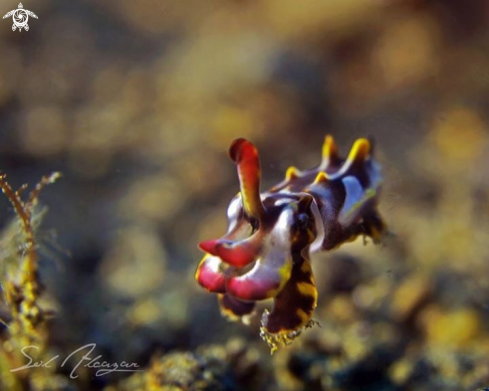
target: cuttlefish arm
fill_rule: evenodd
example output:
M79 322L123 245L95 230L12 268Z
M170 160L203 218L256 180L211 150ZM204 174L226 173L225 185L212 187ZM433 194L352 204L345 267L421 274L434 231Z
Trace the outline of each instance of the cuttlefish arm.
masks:
M256 262L251 270L242 275L229 278L226 288L228 294L236 298L244 300L252 300L254 301L267 299L276 296L290 277L292 268L292 258L287 250L281 251L278 249L272 248L266 253Z
M241 138L234 141L231 145L229 151L230 158L236 163L237 167L241 194L243 201L243 206L245 211L249 217L260 222L265 214L265 209L262 203L260 195L260 183L261 173L258 152L255 146L247 140Z
M241 202L246 216L241 216L238 222L238 214L230 213L229 226L233 229L220 239L203 241L198 246L207 253L201 261L197 269L195 277L199 284L209 291L213 292L224 293L226 289L227 277L223 270L223 262L232 267L241 268L255 261L262 249L263 241L259 228L265 212L260 196L259 184L261 175L259 161L258 152L255 146L245 139L237 139L232 144L229 151L230 158L236 163L240 185ZM242 286L240 280L236 283L230 285ZM242 288L235 289L241 292Z

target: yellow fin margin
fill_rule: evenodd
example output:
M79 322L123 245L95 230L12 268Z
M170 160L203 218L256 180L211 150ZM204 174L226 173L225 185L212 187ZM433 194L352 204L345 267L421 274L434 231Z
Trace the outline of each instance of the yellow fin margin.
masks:
M338 157L338 148L332 136L328 134L325 138L324 143L322 149L322 156L323 160L330 161L328 160L334 159Z
M300 176L300 170L293 166L290 166L286 171L285 179L287 180L291 180L296 178Z
M323 183L329 180L329 178L327 174L326 173L321 171L321 172L318 173L314 181L314 185L315 184Z
M370 141L365 138L361 138L356 140L352 147L348 156L347 161L352 162L360 162L365 160L368 156L370 152L371 148Z

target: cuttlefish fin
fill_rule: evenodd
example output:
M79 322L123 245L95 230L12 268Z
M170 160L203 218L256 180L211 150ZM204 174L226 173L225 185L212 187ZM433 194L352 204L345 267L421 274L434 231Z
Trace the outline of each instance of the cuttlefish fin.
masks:
M322 149L322 160L328 162L336 163L339 159L339 153L338 148L332 136L328 134L325 138Z
M369 140L365 138L358 138L354 143L349 153L347 158L342 165L340 169L329 176L329 179L333 180L350 174L352 170L356 167L361 167L370 157L372 153L372 146ZM324 169L324 159L319 168Z
M377 192L375 189L370 189L364 190L359 180L352 174L341 179L345 190L345 200L338 216L338 222L344 227L351 225L362 213L369 204L375 199Z
M290 181L295 179L301 176L301 174L300 170L293 166L290 166L286 171L285 180Z
M328 134L325 138L322 149L322 159L320 164L318 168L319 171L325 171L332 166L336 166L340 164L341 160L339 156L339 151L337 146L332 136Z
M360 138L355 141L341 170L342 174L347 174L352 167L358 166L364 163L368 159L371 154L372 149L371 144L369 140L365 138Z

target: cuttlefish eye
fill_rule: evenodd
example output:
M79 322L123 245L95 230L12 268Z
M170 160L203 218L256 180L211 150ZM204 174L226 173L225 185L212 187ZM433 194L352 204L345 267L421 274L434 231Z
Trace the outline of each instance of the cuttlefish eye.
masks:
M309 217L306 213L300 213L297 217L296 224L297 228L301 230L305 230L309 228L311 224L311 221Z

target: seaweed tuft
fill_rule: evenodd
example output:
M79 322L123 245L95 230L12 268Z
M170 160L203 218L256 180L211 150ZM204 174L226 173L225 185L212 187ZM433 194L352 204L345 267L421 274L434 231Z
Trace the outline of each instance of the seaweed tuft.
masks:
M38 383L35 368L27 370L10 370L25 365L26 359L22 353L23 349L29 348L29 356L38 358L42 358L47 348L47 320L52 314L52 310L43 307L42 300L43 287L39 275L39 266L38 245L36 241L36 231L40 224L44 211L37 209L39 196L44 187L55 182L61 175L57 171L48 176L44 176L23 201L22 194L28 186L23 184L16 192L10 185L5 174L0 175L0 188L12 205L15 213L15 220L5 228L0 237L0 250L2 261L0 272L3 299L2 322L5 327L1 336L0 361L1 374L0 379L0 388L12 390L31 389L36 388L33 383ZM49 381L49 368L42 368L44 381Z

